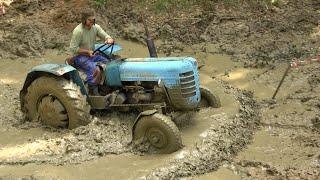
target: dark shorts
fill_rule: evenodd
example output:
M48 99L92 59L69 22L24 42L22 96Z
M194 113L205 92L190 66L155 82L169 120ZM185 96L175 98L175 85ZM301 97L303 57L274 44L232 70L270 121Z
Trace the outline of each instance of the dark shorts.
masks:
M79 69L85 72L87 76L87 80L86 78L87 83L91 85L95 85L99 83L100 75L100 70L98 66L96 65L99 63L105 63L109 61L109 60L104 57L100 55L96 55L92 57L87 56L83 55L79 55L74 57L73 56L74 64L75 68Z

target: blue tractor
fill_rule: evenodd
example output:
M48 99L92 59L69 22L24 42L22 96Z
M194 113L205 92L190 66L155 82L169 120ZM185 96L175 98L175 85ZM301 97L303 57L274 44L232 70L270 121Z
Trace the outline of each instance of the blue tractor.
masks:
M68 63L64 64L45 64L34 67L28 74L20 94L21 109L25 114L27 120L34 121L39 121L46 125L58 128L67 128L71 129L90 123L92 110L97 110L112 109L122 111L138 110L139 114L136 119L132 128L132 133L133 141L140 142L148 142L160 153L170 153L175 151L182 147L180 132L173 120L171 115L176 112L191 111L207 106L220 107L220 100L208 89L200 86L197 62L193 57L166 57L158 58L156 52L153 42L145 25L147 37L147 43L150 55L150 58L117 58L113 53L121 49L120 45L96 45L96 50L112 61L104 64L99 64L103 75L99 88L99 96L94 96L89 94L87 85L84 78L81 78L80 72Z

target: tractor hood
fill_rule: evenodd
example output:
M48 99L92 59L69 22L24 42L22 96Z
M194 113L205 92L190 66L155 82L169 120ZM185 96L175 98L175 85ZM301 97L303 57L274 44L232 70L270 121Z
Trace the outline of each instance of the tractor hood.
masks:
M158 81L160 80L165 81L167 86L173 85L177 83L176 81L179 80L179 74L190 72L197 74L197 63L195 59L191 57L166 57L162 58L131 58L124 60L120 67L120 77L121 81Z

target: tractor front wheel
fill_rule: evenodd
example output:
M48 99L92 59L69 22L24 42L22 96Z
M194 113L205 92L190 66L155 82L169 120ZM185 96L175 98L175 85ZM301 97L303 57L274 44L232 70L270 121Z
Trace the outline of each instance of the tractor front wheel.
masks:
M206 88L207 87L200 86L201 100L199 104L199 107L202 108L210 107L217 108L221 107L221 103L219 97L213 94L210 89Z
M159 113L154 113L156 114L141 117L135 126L134 131L134 140L138 140L142 138L148 141L152 146L156 148L158 153L171 153L176 151L182 147L182 142L180 132L176 125L175 124L169 117Z
M25 101L26 118L31 121L39 121L46 125L57 128L67 128L72 129L77 127L81 125L86 125L91 121L90 112L90 107L86 101L86 97L82 95L80 91L80 87L71 81L58 77L46 77L40 77L33 81L27 90L24 101Z

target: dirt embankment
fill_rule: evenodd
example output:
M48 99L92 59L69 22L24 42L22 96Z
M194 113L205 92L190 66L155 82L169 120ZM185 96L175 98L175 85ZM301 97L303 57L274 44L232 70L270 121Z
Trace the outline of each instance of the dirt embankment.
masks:
M282 61L294 57L299 57L314 52L319 45L319 35L312 35L318 25L320 4L316 1L312 0L306 1L283 1L280 5L276 6L272 5L266 1L252 2L245 1L233 4L227 4L215 2L199 2L197 5L186 8L167 5L166 11L159 14L151 11L154 4L148 4L149 10L142 10L144 13L148 14L148 21L152 28L153 36L163 41L159 43L161 50L169 54L173 52L179 52L184 46L196 43L203 42L214 44L219 52L231 55L237 59L253 61L250 65L258 64L261 65L271 64L278 60ZM129 8L136 3L131 3L131 5L123 6L117 6L120 8L107 8L107 12L117 15L110 20L113 26L125 37L141 41L143 30L141 22L138 20L141 10L140 10ZM109 4L117 4L113 2Z
M297 1L288 1L284 0L276 6L267 1L252 2L242 1L226 4L221 2L201 1L193 4L173 3L146 2L142 4L137 1L124 2L109 0L105 6L96 5L93 1L81 0L59 1L30 0L32 1L14 1L1 21L0 26L3 31L0 34L0 44L1 50L0 57L4 58L9 57L13 58L17 56L23 57L40 55L47 48L58 48L63 49L67 48L71 31L79 21L79 12L89 4L98 11L98 23L104 26L111 35L137 41L144 42L144 28L140 17L144 12L151 32L157 43L158 49L168 55L181 52L187 45L203 42L216 46L217 52L230 54L236 59L245 61L246 65L255 66L271 65L276 61L282 61L294 57L299 57L316 53L320 43L320 35L315 33L319 26L320 13L320 4L317 0Z
M0 19L0 58L6 58L29 57L42 55L46 49L59 49L63 50L67 49L70 37L70 34L79 21L79 11L84 8L89 1L66 1L60 0L56 1L34 0L29 1L13 1L7 9L7 13Z

